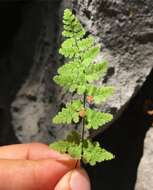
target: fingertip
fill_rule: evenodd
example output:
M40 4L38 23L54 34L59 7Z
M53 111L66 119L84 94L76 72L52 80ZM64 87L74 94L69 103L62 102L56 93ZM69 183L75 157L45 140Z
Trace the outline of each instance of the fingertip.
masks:
M70 187L70 181L72 173L72 171L69 172L63 176L59 182L57 184L54 190L71 190Z
M69 172L59 181L54 190L79 190L77 189L82 190L91 190L89 177L88 176L86 172L84 171L86 170L80 169L76 169L74 170Z
M71 177L70 182L70 186L72 190L79 190L77 189L82 190L88 190L92 189L90 187L90 181L88 176L85 170L81 169L77 169L73 171Z

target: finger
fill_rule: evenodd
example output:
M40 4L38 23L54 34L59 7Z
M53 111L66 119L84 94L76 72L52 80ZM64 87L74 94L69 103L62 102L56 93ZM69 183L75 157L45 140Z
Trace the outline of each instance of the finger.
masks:
M69 172L65 175L62 178L58 183L55 188L54 190L89 190L91 189L90 184L89 178L85 171L81 169L76 169L74 170Z
M27 159L32 160L54 158L60 158L61 156L61 154L55 151L50 149L47 145L39 143L31 143L27 144L22 144L12 145L4 146L0 147L0 159ZM63 154L62 155L63 157Z
M54 189L56 184L59 180L61 177L74 168L75 162L74 160L64 160L60 161L60 160L57 161L50 159L46 160L37 161L25 160L0 160L0 189L3 190L52 190Z

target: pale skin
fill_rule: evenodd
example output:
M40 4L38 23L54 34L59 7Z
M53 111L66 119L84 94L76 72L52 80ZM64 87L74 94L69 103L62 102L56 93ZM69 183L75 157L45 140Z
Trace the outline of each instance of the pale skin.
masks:
M0 190L90 190L90 184L88 176L84 170L80 169L79 164L75 170L76 161L69 156L60 154L57 152L48 148L48 146L40 143L29 143L31 144L26 144L3 146L0 147Z

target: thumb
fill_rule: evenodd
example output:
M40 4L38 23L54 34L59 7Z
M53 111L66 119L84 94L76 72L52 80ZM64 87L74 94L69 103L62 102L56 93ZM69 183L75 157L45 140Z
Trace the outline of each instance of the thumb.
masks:
M90 184L89 178L85 171L82 169L77 169L73 170L69 172L64 176L62 178L58 183L55 188L54 190L89 190L91 189Z
M56 184L62 176L66 174L68 172L73 169L76 162L73 160L58 160L48 159L46 160L39 160L35 161L29 160L0 160L0 190L48 190L52 190L54 189Z

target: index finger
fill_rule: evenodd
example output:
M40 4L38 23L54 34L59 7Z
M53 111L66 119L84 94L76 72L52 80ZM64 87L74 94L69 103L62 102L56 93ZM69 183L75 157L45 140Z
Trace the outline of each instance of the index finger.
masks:
M50 158L57 159L62 159L64 157L68 157L66 158L72 159L71 157L67 155L61 154L51 149L46 145L41 143L29 143L27 144L23 144L9 145L0 147L0 159L17 159L34 160L46 159Z
M62 178L61 177L74 168L75 163L74 160L71 160L66 162L53 160L54 159L33 160L17 160L13 159L13 160L9 159L9 160L5 159L1 159L0 162L0 189L7 190L11 189L12 190L50 190L48 189L53 190L58 181Z

